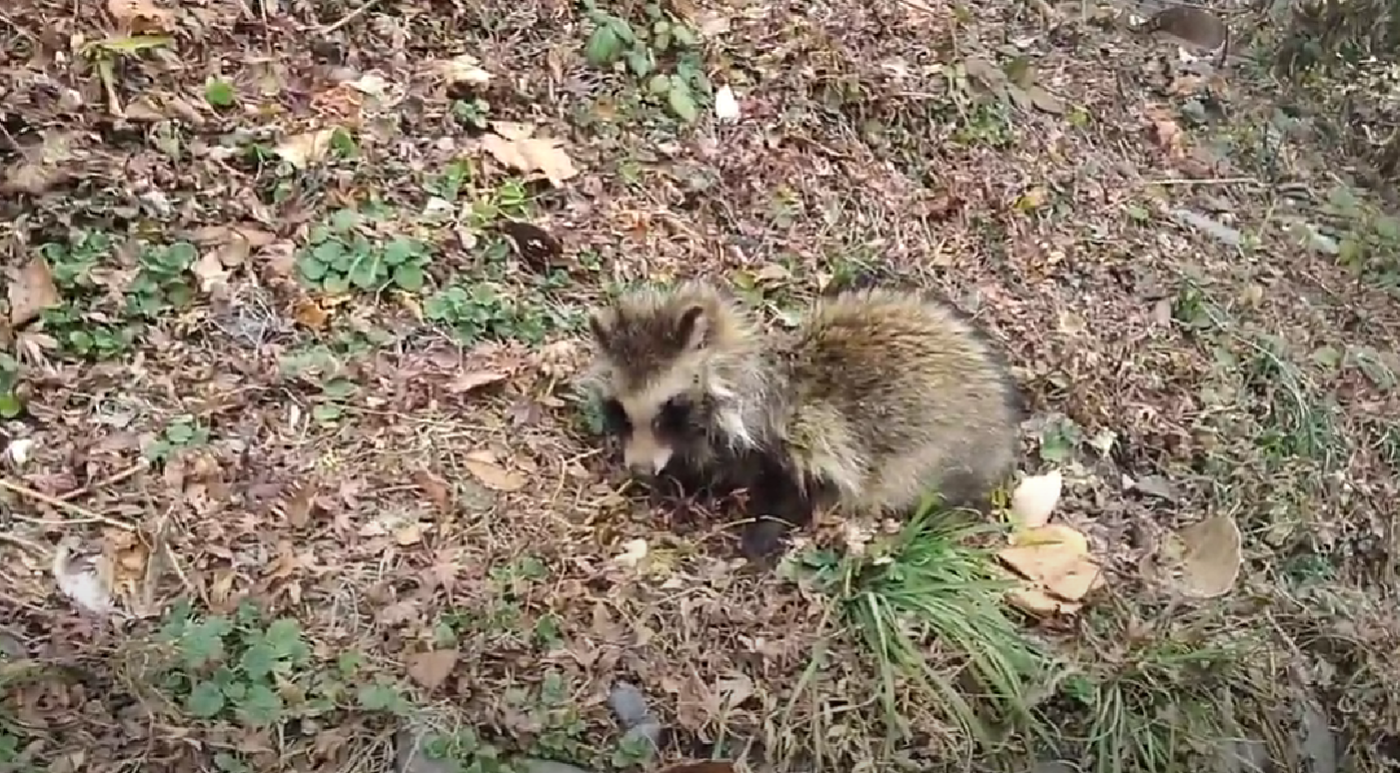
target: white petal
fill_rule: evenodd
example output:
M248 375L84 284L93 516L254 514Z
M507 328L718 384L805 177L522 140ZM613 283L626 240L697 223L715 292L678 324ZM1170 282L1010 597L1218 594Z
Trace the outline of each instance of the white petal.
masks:
M27 462L30 457L30 453L35 441L31 438L20 438L11 442L7 449L7 454L12 461L17 467L22 466Z
M741 116L740 106L734 93L728 85L723 85L715 92L714 101L714 108L716 116L720 121L735 121Z
M1062 474L1057 469L1046 474L1035 476L1028 476L1021 481L1012 494L1010 509L1020 528L1037 528L1048 523L1062 493L1063 481Z

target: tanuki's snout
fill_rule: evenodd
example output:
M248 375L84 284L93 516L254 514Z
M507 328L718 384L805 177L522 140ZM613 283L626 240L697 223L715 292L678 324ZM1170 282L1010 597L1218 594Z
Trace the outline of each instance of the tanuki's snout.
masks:
M624 444L624 463L632 474L641 477L650 477L661 473L666 467L672 456L671 446L660 442L653 434L637 432Z

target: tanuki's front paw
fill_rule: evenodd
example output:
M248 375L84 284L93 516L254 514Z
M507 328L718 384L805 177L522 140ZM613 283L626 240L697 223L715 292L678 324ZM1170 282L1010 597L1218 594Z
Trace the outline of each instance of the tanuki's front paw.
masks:
M791 525L781 520L769 518L761 518L746 524L741 535L741 549L744 556L751 561L757 563L770 563L782 553L787 543L786 537L791 529Z

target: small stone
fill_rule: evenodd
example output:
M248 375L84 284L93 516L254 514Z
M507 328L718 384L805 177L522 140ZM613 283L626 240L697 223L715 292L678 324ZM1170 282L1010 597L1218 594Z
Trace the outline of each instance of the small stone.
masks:
M638 688L628 682L616 682L609 696L609 704L621 725L625 728L630 729L647 722L655 722L649 710L644 696Z
M458 769L453 760L435 760L424 756L422 747L423 739L422 734L408 727L397 731L395 738L396 751L395 758L396 763L395 767L396 773L451 773Z

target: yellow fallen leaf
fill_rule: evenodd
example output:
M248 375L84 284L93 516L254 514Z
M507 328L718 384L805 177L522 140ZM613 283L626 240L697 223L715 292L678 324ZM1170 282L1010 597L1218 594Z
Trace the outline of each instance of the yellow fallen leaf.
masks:
M60 305L62 301L47 264L41 256L36 255L23 267L18 270L10 281L7 294L10 307L11 324L17 327L37 318L43 310Z
M293 317L299 324L312 330L324 330L328 324L331 314L313 299L309 298L302 298L297 301L294 307Z
M998 552L998 558L1028 582L1026 587L1065 601L1077 602L1102 583L1102 570L1089 554L1088 540L1080 532L1062 524L1050 524L1014 534L1012 545Z
M578 172L571 159L562 149L563 140L531 137L511 139L495 134L487 134L481 138L482 147L502 164L522 172L538 172L543 174L553 186L560 187L568 180L576 176Z
M1011 603L1024 611L1037 616L1048 616L1056 614L1072 614L1083 608L1081 604L1065 601L1058 599L1039 589L1024 586L1015 588L1008 592L1008 599Z
M202 292L208 293L217 287L227 284L229 273L220 259L218 252L214 250L206 250L191 268L199 282Z
M397 544L401 546L409 546L418 544L422 541L423 533L423 528L421 524L415 521L402 528L395 531L394 535L394 539Z
M489 459L489 455L481 452L472 452L464 458L464 466L487 488L505 492L513 492L522 489L527 482L525 477L519 473L507 470Z
M1044 475L1028 476L1018 484L1011 497L1010 509L1018 527L1022 529L1036 529L1048 523L1061 495L1063 482L1062 475L1057 469Z

